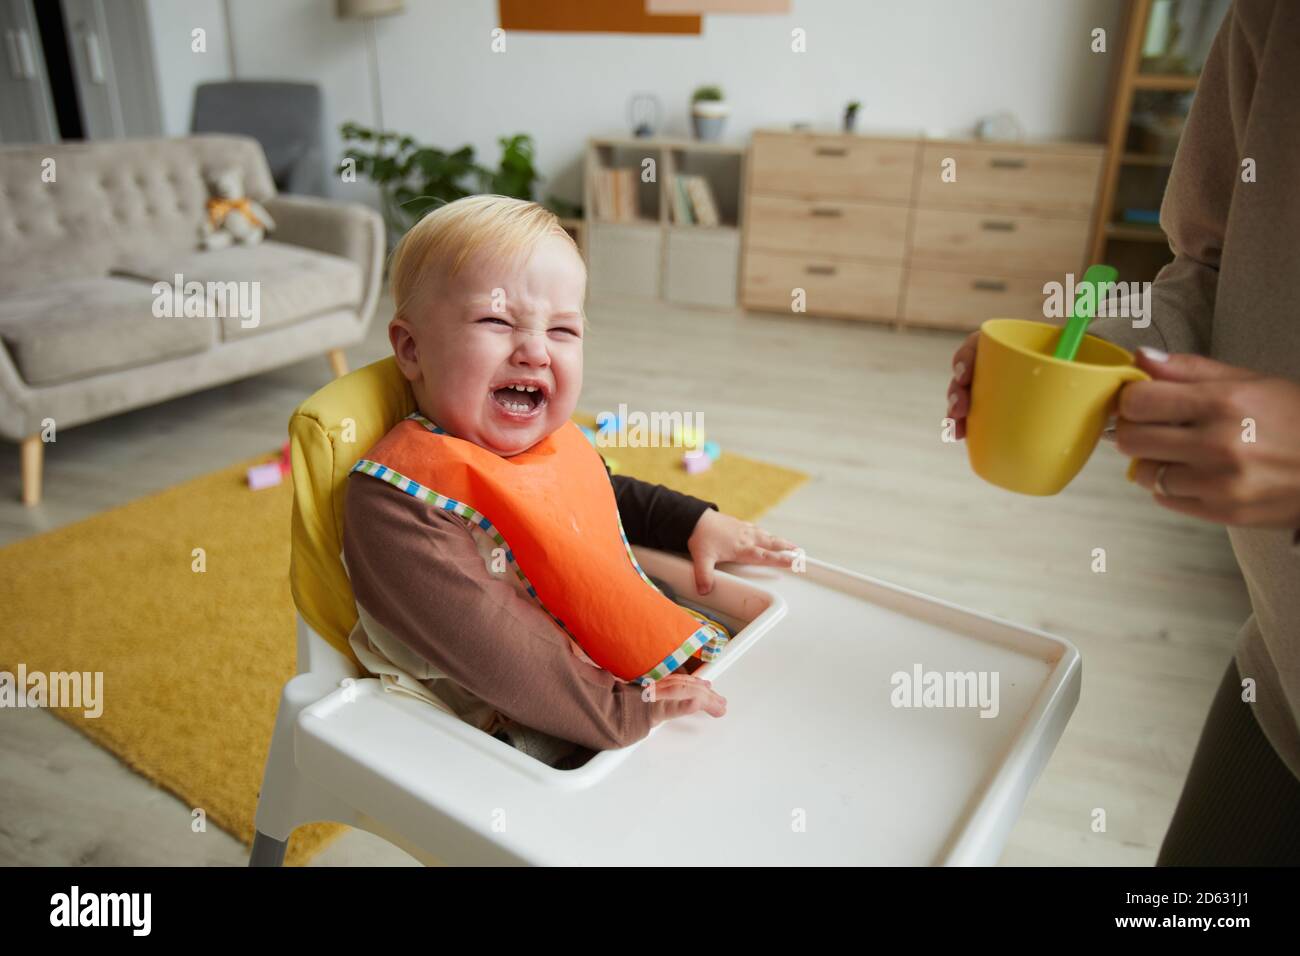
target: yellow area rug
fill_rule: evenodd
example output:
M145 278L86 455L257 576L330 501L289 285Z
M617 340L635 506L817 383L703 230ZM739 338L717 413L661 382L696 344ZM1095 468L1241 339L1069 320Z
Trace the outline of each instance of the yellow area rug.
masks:
M611 448L599 447L598 451L616 474L624 474L671 488L717 504L721 511L747 521L755 521L809 479L806 473L729 453L725 450L709 469L696 474L689 474L682 465L683 449L666 447ZM590 428L595 428L595 415L579 412L573 416L573 421Z
M74 524L0 549L0 669L16 674L21 662L28 672L103 672L103 713L90 719L81 710L52 708L51 712L118 756L125 763L246 844L251 843L258 794L281 688L295 673L294 611L288 585L291 485L250 492L244 478L248 465L273 459L270 455L235 465ZM705 473L690 476L681 468L679 448L600 449L618 462L618 472L660 483L717 503L721 510L752 522L808 478L802 473L726 453ZM286 864L302 865L347 828L319 822L297 829L289 842ZM196 570L196 549L202 549L203 571ZM590 426L591 415L574 418Z

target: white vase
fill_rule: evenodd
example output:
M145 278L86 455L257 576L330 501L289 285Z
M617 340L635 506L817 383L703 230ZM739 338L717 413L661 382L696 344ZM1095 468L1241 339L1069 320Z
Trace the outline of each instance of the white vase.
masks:
M700 100L692 103L692 123L696 138L705 141L714 141L719 139L726 119L729 114L729 105L723 101Z

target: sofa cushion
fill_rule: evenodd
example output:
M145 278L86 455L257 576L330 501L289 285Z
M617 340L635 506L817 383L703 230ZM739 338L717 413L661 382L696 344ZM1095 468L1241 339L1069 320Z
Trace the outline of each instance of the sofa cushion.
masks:
M155 316L155 296L149 283L108 277L63 280L39 289L21 291L0 298L0 336L22 378L32 386L45 386L200 352L216 343L214 318L160 318Z
M115 273L181 288L192 282L202 283L205 290L219 289L217 284L238 283L238 287L226 287L221 294L230 304L218 318L223 339L227 341L281 327L338 309L357 310L362 297L363 275L357 264L341 257L267 240L253 246L235 246L217 251L123 254Z
M132 139L0 147L0 262L0 292L38 288L55 281L110 274L120 251L197 249L209 191L207 179L228 168L241 170L248 196L264 202L276 193L262 148L252 138L226 135L205 135L173 139Z

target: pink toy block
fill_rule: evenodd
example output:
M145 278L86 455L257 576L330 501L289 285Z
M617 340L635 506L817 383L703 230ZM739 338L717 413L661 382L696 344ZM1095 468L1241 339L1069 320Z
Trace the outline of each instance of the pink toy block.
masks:
M253 466L247 469L247 480L251 490L260 490L280 484L283 478L281 466L279 460L267 463Z
M683 459L683 463L687 472L691 474L696 474L707 470L712 466L712 460L708 456L701 451L689 451L684 454Z

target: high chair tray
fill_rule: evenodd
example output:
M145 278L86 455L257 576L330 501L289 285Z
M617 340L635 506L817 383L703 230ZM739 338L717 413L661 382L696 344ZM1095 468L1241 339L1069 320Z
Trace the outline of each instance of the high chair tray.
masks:
M420 700L386 692L371 678L333 693L302 711L295 731L295 758L302 772L447 863L751 865L756 864L994 864L1032 784L1056 745L1079 697L1080 655L1069 642L812 559L806 571L724 564L712 595L696 598L690 561L637 547L643 570L740 629L719 659L698 670L728 701L722 719L699 714L667 721L634 746L602 753L578 770L555 770ZM957 695L958 685L977 691L983 674L984 703ZM932 673L937 673L949 694L935 694Z

